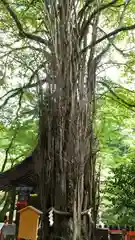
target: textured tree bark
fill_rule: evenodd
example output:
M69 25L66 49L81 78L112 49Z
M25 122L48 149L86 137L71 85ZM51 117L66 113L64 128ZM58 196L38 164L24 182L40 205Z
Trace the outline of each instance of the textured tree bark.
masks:
M57 140L57 136L53 128L50 139L51 139L50 146L51 144L51 159L46 153L49 147L48 144L48 130L43 126L45 123L45 114L42 119L43 123L41 132L41 136L40 143L38 149L38 159L40 159L36 168L37 170L39 167L39 179L40 185L39 190L43 214L42 229L42 239L67 239L71 240L92 239L92 226L91 218L87 215L83 216L81 215L82 211L86 210L92 207L95 202L93 198L94 197L93 193L94 181L95 165L94 161L92 157L88 157L88 164L83 164L78 166L72 162L64 162L64 156L61 160L57 155L58 150L57 149L58 145L56 144ZM67 216L63 214L54 213L54 226L52 227L49 226L48 213L48 209L53 206L56 210L71 213L71 216ZM67 149L66 156L69 152L69 148ZM55 123L52 121L53 125ZM68 142L65 143L69 144ZM49 123L50 126L50 120Z
M53 8L48 8L53 27L50 33L50 38L52 43L51 48L51 55L48 70L52 82L47 84L47 89L45 94L41 88L39 94L41 100L40 105L39 140L37 150L37 156L34 157L40 161L35 161L35 168L38 174L40 185L39 190L43 215L42 239L59 239L74 240L91 239L92 235L92 221L89 215L87 210L93 207L93 192L95 168L95 160L93 156L94 134L93 125L95 110L95 77L96 71L95 50L93 47L88 55L81 56L80 51L80 42L76 16L76 8L72 1L67 0L58 5L56 0L53 3ZM52 207L59 211L54 212L54 226L49 228L48 215L48 209ZM93 24L92 33L93 42L96 38L96 29L97 19L95 19ZM66 211L72 215L59 214ZM87 212L87 216L82 216L83 211ZM85 44L87 37L85 37L83 44Z

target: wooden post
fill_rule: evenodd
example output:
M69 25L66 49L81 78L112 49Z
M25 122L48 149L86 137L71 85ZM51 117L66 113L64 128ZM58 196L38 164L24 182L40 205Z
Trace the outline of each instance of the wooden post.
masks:
M9 214L9 224L12 224L13 220L15 205L16 195L16 191L14 187L11 191L10 195L11 199L10 209Z
M17 211L19 210L17 206L17 208L16 211L17 209L16 214L16 223L15 221L16 225L16 240L18 236L19 226L19 217L20 213Z

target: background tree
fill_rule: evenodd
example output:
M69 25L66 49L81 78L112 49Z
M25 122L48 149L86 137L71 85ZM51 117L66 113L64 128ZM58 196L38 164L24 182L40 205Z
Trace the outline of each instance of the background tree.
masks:
M127 93L127 89L119 88L116 84L114 88L110 88L115 92L112 95L109 90L99 100L100 107L100 111L97 116L97 132L99 140L100 146L100 152L98 153L98 157L102 162L101 184L101 188L100 197L101 195L100 210L101 218L98 220L105 224L114 224L112 225L121 224L121 225L128 224L134 224L135 218L134 220L133 213L134 209L130 207L134 204L133 196L131 193L134 188L132 183L134 174L134 139L135 135L134 128L134 111L130 105L134 103L134 91ZM115 96L116 92L118 96L122 96L126 104L117 100ZM125 204L129 201L129 205ZM118 89L120 90L119 95L118 93Z
M108 206L107 210L103 214L103 220L108 224L121 224L126 225L124 224L134 225L135 220L134 215L135 204L134 201L134 185L135 171L134 160L133 162L122 164L118 167L113 168L111 172L110 171L111 177L110 179L109 176L106 183L105 192L105 199L107 200Z

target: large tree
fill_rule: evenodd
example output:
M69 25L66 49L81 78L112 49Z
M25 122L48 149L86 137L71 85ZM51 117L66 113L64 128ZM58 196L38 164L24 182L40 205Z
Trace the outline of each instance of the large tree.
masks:
M123 33L126 38L131 42L131 36L127 37L127 30L133 30L135 27L132 10L134 6L131 1L123 1L119 0L107 1L97 1L89 0L85 1L63 0L26 1L22 0L9 2L5 0L0 0L0 6L2 11L1 24L2 52L1 59L1 66L4 62L4 69L1 73L3 82L5 78L11 79L15 78L18 86L7 92L8 86L5 91L3 106L12 98L19 95L19 107L25 94L32 93L35 87L34 97L39 107L39 137L37 147L33 155L35 162L35 170L38 176L40 184L39 191L43 214L42 239L71 239L75 240L84 239L91 239L92 235L92 230L95 225L98 200L96 193L98 175L96 175L95 167L96 163L97 141L94 130L94 122L96 106L95 101L96 77L97 69L101 63L104 64L103 57L109 50L113 49L122 52L116 44L117 40L122 40L120 33ZM55 214L53 228L49 228L47 213L51 207ZM103 81L99 83L104 85Z

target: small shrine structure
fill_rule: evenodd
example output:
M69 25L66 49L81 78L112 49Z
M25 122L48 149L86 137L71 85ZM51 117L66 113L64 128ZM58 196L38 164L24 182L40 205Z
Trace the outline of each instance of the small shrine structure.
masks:
M0 173L0 191L2 191L7 192L13 190L11 189L15 189L16 193L17 196L18 194L18 199L17 203L16 203L19 208L19 211L22 207L26 207L27 205L31 205L35 207L40 208L39 203L39 200L37 201L38 197L39 196L31 198L31 194L37 194L38 192L37 185L38 187L38 178L35 172L34 165L34 161L32 157L33 156L30 156L28 157L20 163L16 165L10 169L4 172ZM37 202L38 202L38 204L36 203Z
M0 173L0 191L8 192L13 190L16 195L16 200L12 206L13 206L14 210L16 210L16 236L18 236L18 231L20 214L20 210L25 208L31 205L33 208L41 210L40 205L40 203L38 193L38 179L34 166L34 161L32 156L29 156L20 163L16 165L10 169L4 172Z

